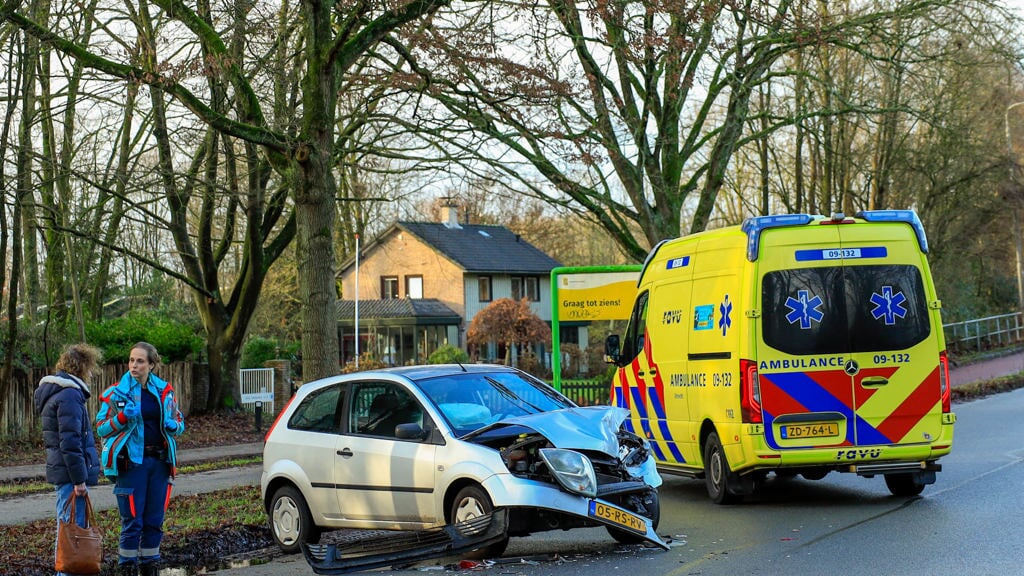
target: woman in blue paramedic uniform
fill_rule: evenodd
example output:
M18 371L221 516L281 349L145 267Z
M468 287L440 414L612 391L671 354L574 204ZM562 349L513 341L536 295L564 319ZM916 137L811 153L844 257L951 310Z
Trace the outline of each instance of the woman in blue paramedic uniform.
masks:
M117 383L108 388L101 397L101 406L97 416L97 429L102 441L101 461L105 475L115 480L114 494L117 498L121 521L119 544L118 576L154 576L158 575L164 514L169 501L176 462L176 439L184 430L183 418L178 408L172 385L152 373L161 360L156 348L148 343L139 341L130 351L128 370Z

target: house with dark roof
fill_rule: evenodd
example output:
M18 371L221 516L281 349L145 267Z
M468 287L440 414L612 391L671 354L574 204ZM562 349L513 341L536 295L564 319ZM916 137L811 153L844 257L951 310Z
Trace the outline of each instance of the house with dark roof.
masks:
M422 362L441 345L451 344L466 350L465 333L474 316L493 301L500 298L527 299L533 312L550 324L551 314L550 272L560 263L503 226L458 223L455 208L450 208L446 222L398 221L377 238L361 248L358 265L354 256L343 263L338 275L342 286L342 298L337 305L343 362L351 361L355 356L357 323L359 353L372 352L376 357L397 365ZM505 352L493 345L483 353L484 360L500 359ZM562 342L577 339L575 330L570 327L568 339L563 329Z

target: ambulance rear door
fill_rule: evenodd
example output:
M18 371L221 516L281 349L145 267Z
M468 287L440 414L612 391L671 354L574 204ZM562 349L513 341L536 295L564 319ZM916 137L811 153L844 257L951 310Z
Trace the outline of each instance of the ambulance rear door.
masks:
M898 445L931 442L940 436L942 423L941 386L940 382L941 322L932 323L933 313L928 304L936 299L928 294L931 288L924 254L911 226L901 222L878 222L837 226L844 258L844 287L850 343L845 369L852 377L856 418L855 441L857 446Z

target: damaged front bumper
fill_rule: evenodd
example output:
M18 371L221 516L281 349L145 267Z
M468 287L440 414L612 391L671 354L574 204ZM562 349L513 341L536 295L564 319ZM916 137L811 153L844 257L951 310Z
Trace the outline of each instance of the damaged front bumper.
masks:
M508 527L508 510L497 509L493 512L464 522L426 530L394 532L337 544L301 544L302 550L306 560L315 573L330 575L346 573L420 561L464 553L494 544L506 538Z
M569 493L551 484L500 475L495 475L483 483L495 506L503 508L534 508L577 517L588 522L601 524L636 534L639 537L665 550L670 548L656 533L650 520L605 499L609 494L599 493L599 498L593 499ZM638 492L642 485L634 484L631 489Z

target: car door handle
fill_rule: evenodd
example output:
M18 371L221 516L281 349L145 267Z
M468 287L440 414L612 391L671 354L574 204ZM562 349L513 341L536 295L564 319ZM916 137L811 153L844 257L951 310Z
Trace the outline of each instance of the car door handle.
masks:
M869 387L873 387L882 386L888 384L888 379L884 377L878 376L872 377L865 377L862 381L862 386Z
M337 454L343 457L348 458L353 456L354 454L349 448L345 448L337 451Z

